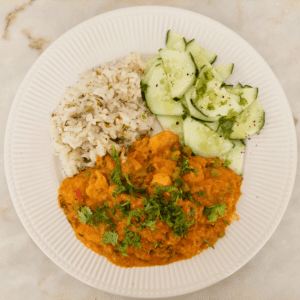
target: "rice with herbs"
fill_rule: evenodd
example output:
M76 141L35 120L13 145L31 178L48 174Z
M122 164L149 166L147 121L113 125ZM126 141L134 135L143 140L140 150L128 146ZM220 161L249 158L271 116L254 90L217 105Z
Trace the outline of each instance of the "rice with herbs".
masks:
M107 152L111 154L111 146L115 144L115 149L119 152L122 147L126 152L131 144L153 130L154 118L148 111L141 100L140 80L146 66L139 54L131 53L121 61L112 62L81 73L77 83L67 89L63 96L61 101L53 113L50 122L50 132L52 139L52 152L60 157L64 175L70 177L89 167L94 167L97 155L104 156Z

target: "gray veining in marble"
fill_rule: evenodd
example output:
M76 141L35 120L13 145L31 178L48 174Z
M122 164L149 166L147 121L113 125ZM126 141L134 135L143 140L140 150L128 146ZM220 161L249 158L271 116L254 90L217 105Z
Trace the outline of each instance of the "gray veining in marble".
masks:
M171 0L101 0L36 0L16 16L8 30L8 40L0 39L0 166L0 299L13 300L17 299L44 300L126 299L123 297L108 294L86 285L67 274L46 257L30 238L21 223L15 211L9 194L4 171L3 152L5 128L9 111L16 92L24 77L41 52L28 46L31 42L22 30L27 29L33 38L43 38L51 40L46 47L68 30L91 17L114 9L138 5L160 5L173 6L197 12L212 18L227 26L243 37L261 54L271 67L281 83L289 101L294 117L299 119L296 127L299 150L300 128L300 0L294 0ZM228 278L204 290L171 299L222 299L226 300L245 299L275 299L300 299L300 188L298 171L294 190L286 212L278 228L260 252L246 265ZM27 1L15 0L0 0L0 35L4 33L6 15Z

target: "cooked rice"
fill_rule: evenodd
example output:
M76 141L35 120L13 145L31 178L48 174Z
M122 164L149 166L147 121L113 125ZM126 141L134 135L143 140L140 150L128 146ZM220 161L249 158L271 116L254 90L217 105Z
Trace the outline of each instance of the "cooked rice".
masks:
M60 157L64 175L70 177L89 167L94 167L97 155L104 156L107 152L111 154L111 146L115 144L115 149L119 152L122 147L126 152L132 143L153 130L154 118L148 111L141 100L140 79L146 67L139 54L131 53L121 61L112 62L81 73L77 83L67 89L63 96L61 101L52 115L50 122L50 132L52 139L52 152Z

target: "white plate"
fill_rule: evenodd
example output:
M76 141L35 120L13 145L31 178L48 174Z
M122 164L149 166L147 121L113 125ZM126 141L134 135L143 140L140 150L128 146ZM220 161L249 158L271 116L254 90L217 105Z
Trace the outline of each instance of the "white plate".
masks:
M69 274L90 285L105 291L122 295L141 297L164 297L178 295L201 289L219 281L233 273L249 261L263 246L277 227L284 213L292 191L296 169L296 139L294 125L288 102L278 81L266 63L256 51L239 36L224 26L202 15L176 8L143 6L121 9L97 16L77 26L62 36L47 49L31 68L18 91L11 109L6 131L5 144L5 168L10 192L17 212L26 230L44 253ZM204 47L218 54L216 64L235 62L234 72L227 82L235 84L239 82L259 87L259 96L266 113L266 124L260 135L255 135L248 141L242 190L243 194L238 202L237 209L240 219L229 227L224 238L218 241L214 250L210 248L192 259L171 264L167 266L125 269L114 266L105 259L91 251L76 239L71 228L57 202L57 193L59 185L59 170L55 170L56 158L51 154L48 124L51 112L57 105L66 87L75 83L81 71L99 64L121 58L133 51L143 53L155 53L160 48L165 46L166 31L172 29L190 39L194 38Z

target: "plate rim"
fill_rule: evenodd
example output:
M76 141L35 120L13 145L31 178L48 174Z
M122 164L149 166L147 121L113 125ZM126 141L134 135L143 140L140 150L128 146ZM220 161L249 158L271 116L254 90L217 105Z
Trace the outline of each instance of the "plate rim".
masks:
M117 14L135 13L137 12L149 14L151 9L153 13L159 13L163 14L171 10L175 12L180 12L184 14L191 14L196 17L201 18L209 22L215 26L220 26L231 34L236 39L246 45L248 49L255 53L257 58L259 58L264 67L272 77L272 81L277 83L277 87L281 95L282 100L286 106L287 112L290 116L288 122L293 123L293 118L290 106L284 91L279 81L273 71L256 49L243 38L231 29L219 22L211 18L189 10L175 7L143 5L144 6L134 6L113 10L97 15L82 22L71 28L54 41L38 58L29 69L17 91L12 104L10 110L6 125L4 143L4 161L5 173L9 190L13 204L20 220L29 235L41 250L45 254L57 265L66 272L77 279L91 286L106 292L117 294L123 296L127 296L145 298L153 298L177 296L197 291L217 283L233 274L244 266L262 249L273 234L281 221L288 205L292 194L295 181L297 166L297 143L295 126L292 126L293 130L293 139L294 147L292 153L295 159L295 163L292 172L293 181L289 190L285 191L288 195L284 204L284 208L276 219L275 226L270 221L271 230L268 229L264 236L263 240L248 259L243 264L236 268L226 276L216 280L200 288L198 284L194 284L194 288L191 289L173 293L172 292L161 295L139 295L115 291L94 285L86 280L73 273L60 263L61 259L55 254L51 254L51 249L44 249L43 242L38 240L31 231L30 226L25 221L23 213L17 203L14 184L9 162L10 162L10 136L10 132L13 127L15 113L18 109L17 105L21 101L22 97L21 92L26 91L26 87L31 77L51 52L55 50L64 40L78 32L81 28L102 18L108 18Z

